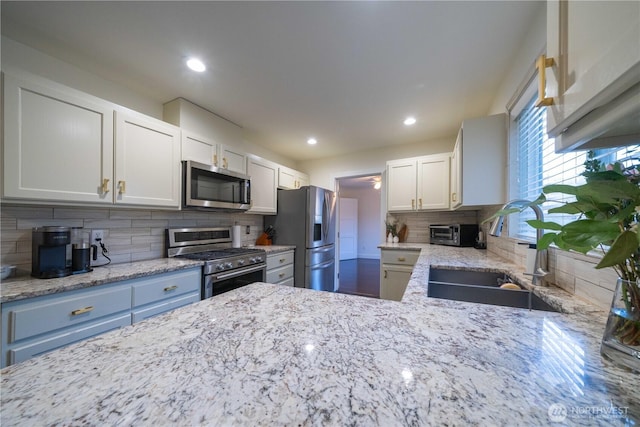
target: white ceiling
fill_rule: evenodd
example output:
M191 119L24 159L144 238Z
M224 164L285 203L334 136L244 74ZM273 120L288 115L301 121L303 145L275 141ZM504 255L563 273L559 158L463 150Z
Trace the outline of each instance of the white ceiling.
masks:
M296 160L306 160L390 145L423 142L440 138L453 138L463 119L487 114L496 92L528 30L538 7L544 7L544 2L507 1L433 2L368 1L344 2L145 2L19 2L1 1L2 34L128 87L160 104L181 96L242 126L269 149ZM182 61L189 55L199 56L209 68L203 75L188 71ZM401 124L406 115L414 115L419 122L411 128ZM305 142L312 135L319 143L309 147Z

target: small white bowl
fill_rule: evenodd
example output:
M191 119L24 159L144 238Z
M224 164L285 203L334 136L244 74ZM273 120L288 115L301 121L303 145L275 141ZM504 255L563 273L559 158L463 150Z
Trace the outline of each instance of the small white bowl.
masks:
M3 280L10 277L13 277L15 274L16 267L12 265L4 265L0 267L0 279Z

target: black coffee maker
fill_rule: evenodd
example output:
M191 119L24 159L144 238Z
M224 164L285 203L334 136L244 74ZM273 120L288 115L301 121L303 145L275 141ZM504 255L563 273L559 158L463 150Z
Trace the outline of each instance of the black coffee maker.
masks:
M42 227L37 227L32 229L32 267L31 276L43 279L55 278L68 276L72 274L71 261L69 257L68 245L70 244L70 228L57 226L46 226Z

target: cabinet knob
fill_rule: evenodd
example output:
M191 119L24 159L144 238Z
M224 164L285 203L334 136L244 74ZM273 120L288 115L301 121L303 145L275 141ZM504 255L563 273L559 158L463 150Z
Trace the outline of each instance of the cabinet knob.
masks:
M74 309L71 313L72 316L76 316L82 314L87 313L93 310L94 308L93 306L89 306L87 307L75 310Z
M105 194L109 192L108 184L110 180L106 178L104 178L102 184L101 190L103 194Z
M554 104L554 100L553 97L546 97L546 68L554 66L555 62L553 58L548 58L543 54L538 57L536 61L536 67L538 74L538 97L535 103L535 107L549 106Z

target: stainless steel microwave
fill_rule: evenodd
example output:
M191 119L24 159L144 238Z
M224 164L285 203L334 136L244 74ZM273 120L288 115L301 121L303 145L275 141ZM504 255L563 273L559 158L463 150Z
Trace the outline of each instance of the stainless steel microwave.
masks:
M182 161L183 182L182 189L182 207L186 208L239 211L247 211L251 206L251 191L250 176L237 173L213 166L192 161Z

